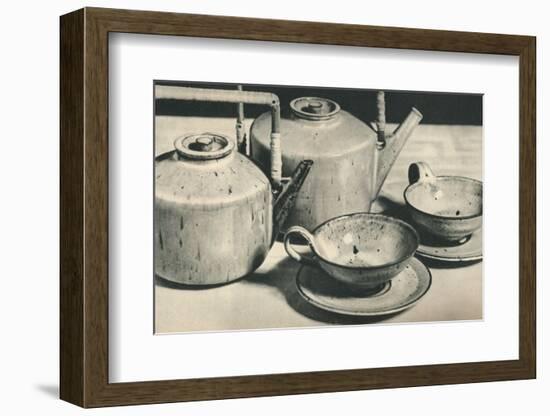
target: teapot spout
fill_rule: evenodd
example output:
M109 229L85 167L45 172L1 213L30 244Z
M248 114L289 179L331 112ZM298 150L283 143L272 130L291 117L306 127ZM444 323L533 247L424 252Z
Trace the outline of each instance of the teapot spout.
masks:
M290 212L294 207L298 193L310 171L314 161L308 160L303 160L297 166L288 182L284 183L280 190L274 190L273 215L273 225L272 242L276 239L286 220Z
M404 145L422 119L423 115L414 107L406 118L388 138L382 137L379 133L379 139L377 145L377 164L374 187L375 194L377 196L391 168Z

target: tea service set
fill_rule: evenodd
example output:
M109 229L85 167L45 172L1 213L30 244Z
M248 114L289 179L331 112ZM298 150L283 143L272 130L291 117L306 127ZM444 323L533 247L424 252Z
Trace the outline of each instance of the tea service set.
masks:
M287 230L284 239L285 248L290 257L302 264L296 280L299 293L309 302L322 309L346 315L373 316L394 314L409 308L418 302L428 291L431 285L431 274L428 268L419 258L434 261L466 264L481 259L482 183L474 179L457 176L435 176L425 161L410 164L409 171L410 185L404 190L404 198L414 227L403 220L381 214L367 213L357 213L341 216L321 224L311 232L301 226L294 226ZM310 249L311 255L297 252L290 241L296 234L306 240Z
M301 264L296 277L296 287L303 299L321 309L345 315L376 316L397 313L414 305L428 292L432 280L430 271L419 259L455 263L481 260L482 182L459 176L436 176L426 162L411 163L408 173L409 184L403 194L410 222L383 214L369 212L390 169L404 144L421 121L422 115L415 107L393 133L386 133L384 92L377 94L378 120L370 126L341 108L335 101L318 97L300 97L290 102L288 115L281 115L281 105L275 93L156 85L156 97L200 101L237 103L237 140L216 133L204 132L175 139L174 150L155 159L155 271L158 276L183 285L208 286L228 283L250 274L262 264L278 236L283 235L282 241L289 256ZM269 110L253 121L248 136L243 130L244 104L268 106ZM296 238L307 244L297 247Z

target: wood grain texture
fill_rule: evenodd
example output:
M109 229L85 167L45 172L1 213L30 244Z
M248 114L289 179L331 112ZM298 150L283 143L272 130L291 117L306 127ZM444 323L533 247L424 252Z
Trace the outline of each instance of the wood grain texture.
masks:
M84 81L83 77L84 59L84 11L78 11L61 19L60 54L60 193L60 367L60 397L75 404L84 405L83 379L85 372L82 351L84 344L84 323L83 306L84 302L83 279L83 267L84 241L83 218L84 213L82 208L84 191L83 184L84 161L83 156L83 132L84 126L83 101Z
M384 388L535 378L535 249L536 203L535 186L535 37L303 22L106 9L86 8L61 17L61 305L61 398L84 407L153 403ZM520 279L520 360L283 374L111 384L108 380L108 32L117 32L290 42L515 55L520 57Z
M520 173L519 189L520 197L519 216L520 246L519 271L519 303L520 307L519 328L519 336L520 340L519 351L520 360L531 378L536 378L536 41L533 37L520 55L520 101L519 105L520 119L519 131Z

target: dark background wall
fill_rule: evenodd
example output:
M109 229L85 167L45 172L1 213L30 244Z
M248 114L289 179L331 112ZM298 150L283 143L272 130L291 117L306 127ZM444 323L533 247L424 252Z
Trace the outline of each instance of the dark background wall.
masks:
M386 116L387 122L399 122L403 120L414 105L424 114L423 124L447 124L482 125L482 94L394 91L386 91ZM303 96L315 96L329 98L339 103L340 107L366 122L375 120L377 115L376 102L376 90L315 87L270 85L242 84L244 90L273 92L278 95L281 102L283 115L289 111L288 104L292 99ZM156 100L155 115L217 116L222 117L236 116L236 109L234 104L221 103L194 103L178 100ZM156 85L175 85L207 88L236 89L237 84L167 81L156 81ZM245 116L254 118L266 111L265 107L250 105L245 105Z

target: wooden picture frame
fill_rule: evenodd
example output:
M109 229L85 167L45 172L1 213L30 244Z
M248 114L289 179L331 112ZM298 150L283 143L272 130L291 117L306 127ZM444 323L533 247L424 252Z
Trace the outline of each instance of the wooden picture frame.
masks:
M63 16L60 21L61 107L61 129L60 180L61 191L60 294L60 395L62 399L83 407L91 407L311 393L524 379L535 378L536 374L536 122L536 38L524 36L413 29L169 13L91 8L85 8ZM109 383L108 374L108 139L108 36L110 32L305 43L509 55L519 56L520 75L519 86L520 141L519 274L519 359L515 360L348 370L124 383Z

